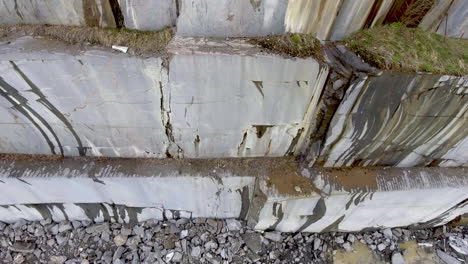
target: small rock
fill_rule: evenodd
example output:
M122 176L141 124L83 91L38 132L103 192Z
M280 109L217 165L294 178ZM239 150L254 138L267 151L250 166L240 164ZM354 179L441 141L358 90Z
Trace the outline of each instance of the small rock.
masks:
M125 250L125 248L120 246L120 247L117 248L113 255L113 261L115 261L121 258L121 257Z
M171 224L169 228L169 233L173 234L180 233L181 230L174 224Z
M459 254L467 256L468 254L468 241L458 237L451 235L453 236L449 236L449 244L451 248Z
M180 252L176 251L175 253L174 251L174 254L172 258L172 262L181 262L183 257L183 256Z
M168 252L170 253L166 254L165 258L165 262L170 262L173 258L175 254L175 252Z
M131 236L133 237L129 237L126 242L125 245L129 247L129 248L136 249L138 244L140 241L140 239L136 236Z
M180 233L180 239L183 239L187 237L189 232L188 230L182 230Z
M207 219L206 222L207 224L214 228L217 228L217 220L213 219Z
M55 244L55 240L54 239L50 239L46 241L46 244L50 247L51 247Z
M122 227L120 231L120 235L121 234L128 237L129 236L131 235L132 231L133 230L123 227Z
M319 238L315 238L313 244L314 250L318 250L321 244L321 239Z
M218 248L218 244L216 242L210 241L206 243L205 244L204 246L205 250L210 251L208 250L216 249Z
M124 246L127 241L127 236L120 234L114 237L114 242L117 247Z
M440 250L437 250L436 253L440 259L444 261L447 264L461 264L461 262L455 258L444 252Z
M144 228L138 225L136 225L133 229L133 231L137 236L142 237L144 236Z
M72 229L72 226L68 223L60 223L58 228L58 232L61 233Z
M277 242L281 242L282 240L282 236L280 232L266 232L265 234L264 232L264 237L270 240Z
M106 251L101 258L104 262L110 264L113 260L113 255L112 251Z
M56 240L58 245L62 245L65 244L68 240L68 238L64 236L58 235L56 235Z
M164 249L174 249L175 247L175 243L174 239L173 239L170 237L168 238L163 241L163 245Z
M241 222L235 219L226 219L226 224L229 231L238 231L242 229L242 225Z
M35 244L31 243L23 242L15 242L10 248L10 250L14 252L25 253L33 253L35 248Z
M26 220L22 219L19 219L18 221L14 223L11 227L14 229L17 229L22 227L27 224Z
M386 247L386 245L382 243L380 243L377 247L379 251L383 251Z
M400 228L396 228L392 230L393 235L397 237L401 237L402 235L403 234L401 229Z
M343 244L344 242L344 240L342 236L337 237L335 238L335 242L339 244Z
M191 250L191 256L196 258L200 257L201 253L201 249L198 245L197 247L193 247Z
M89 234L99 234L103 232L110 232L109 229L109 225L108 223L104 223L102 224L97 224L86 228L86 232Z
M50 258L50 262L48 263L53 264L61 264L66 263L64 262L68 259L67 258L66 256L51 256Z
M254 252L254 253L258 253L261 252L262 248L261 235L257 233L245 233L243 237L244 241L248 248Z
M393 234L391 229L389 228L385 229L384 228L383 233L385 238L391 239L393 238Z
M347 237L347 241L351 242L349 243L354 243L356 239L355 235L353 234L349 234Z
M401 253L397 252L395 253L393 253L391 260L392 264L405 264L405 261Z
M349 242L346 242L342 245L344 249L348 252L353 252L353 248Z
M16 264L20 264L24 262L25 260L24 256L23 256L20 254L19 254L15 256L13 260L13 263Z
M50 230L50 233L54 234L52 235L57 235L59 230L59 226L57 225L52 226L49 230Z

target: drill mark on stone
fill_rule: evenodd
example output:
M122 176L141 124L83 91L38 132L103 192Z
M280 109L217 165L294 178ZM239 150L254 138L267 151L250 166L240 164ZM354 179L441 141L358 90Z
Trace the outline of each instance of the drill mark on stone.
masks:
M47 98L41 91L38 86L35 85L19 68L13 61L10 61L14 71L18 73L29 86L32 89L28 91L30 91L37 95L39 98L37 101L45 107L57 117L67 128L72 134L77 142L78 146L77 148L80 156L86 156L87 147L83 147L83 145L80 138L69 121ZM63 150L62 153L63 156Z
M96 177L92 177L92 180L95 182L105 185L105 182L101 180L100 180Z
M252 81L256 87L258 91L259 91L263 98L264 98L263 87L263 82L261 81Z
M28 182L20 178L15 178L18 180L22 182L32 186L33 185Z

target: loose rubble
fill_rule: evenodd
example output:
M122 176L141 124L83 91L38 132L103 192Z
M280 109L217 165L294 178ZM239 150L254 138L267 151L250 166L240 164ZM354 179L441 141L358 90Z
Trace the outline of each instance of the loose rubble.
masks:
M120 263L282 263L331 263L334 255L340 249L353 253L353 244L358 243L364 244L381 256L384 261L394 264L404 264L405 251L399 248L399 243L414 240L427 247L433 247L441 260L447 264L458 263L468 263L468 227L443 227L415 230L399 228L348 234L334 232L321 234L303 233L258 232L253 230L243 222L234 219L218 220L197 218L192 220L184 219L162 221L150 220L136 225L115 223L93 223L89 221L65 221L58 223L48 220L37 222L19 221L13 224L0 223L0 263L51 263L55 264Z

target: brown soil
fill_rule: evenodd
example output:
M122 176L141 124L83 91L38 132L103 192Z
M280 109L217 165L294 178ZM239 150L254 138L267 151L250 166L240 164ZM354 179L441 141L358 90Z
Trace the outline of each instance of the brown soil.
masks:
M284 158L289 160L288 162L278 163L273 165L270 171L266 180L267 182L267 187L273 188L277 190L279 194L283 194L287 196L302 196L309 195L315 193L317 194L321 192L314 185L311 179L304 177L300 174L299 167L296 161L292 158Z

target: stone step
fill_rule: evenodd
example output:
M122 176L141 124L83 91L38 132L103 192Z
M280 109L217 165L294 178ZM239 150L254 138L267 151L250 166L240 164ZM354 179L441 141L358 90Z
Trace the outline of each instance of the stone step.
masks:
M79 220L133 222L151 219L194 218L230 218L245 219L258 230L276 230L286 232L315 232L338 231L352 232L372 228L382 228L414 225L424 227L442 225L468 212L468 185L467 168L377 168L328 169L320 168L309 169L301 168L293 158L215 159L204 160L146 159L57 158L48 156L4 155L0 161L0 221L13 222L22 218L28 220L40 220L44 218L51 218L56 221L67 220Z

